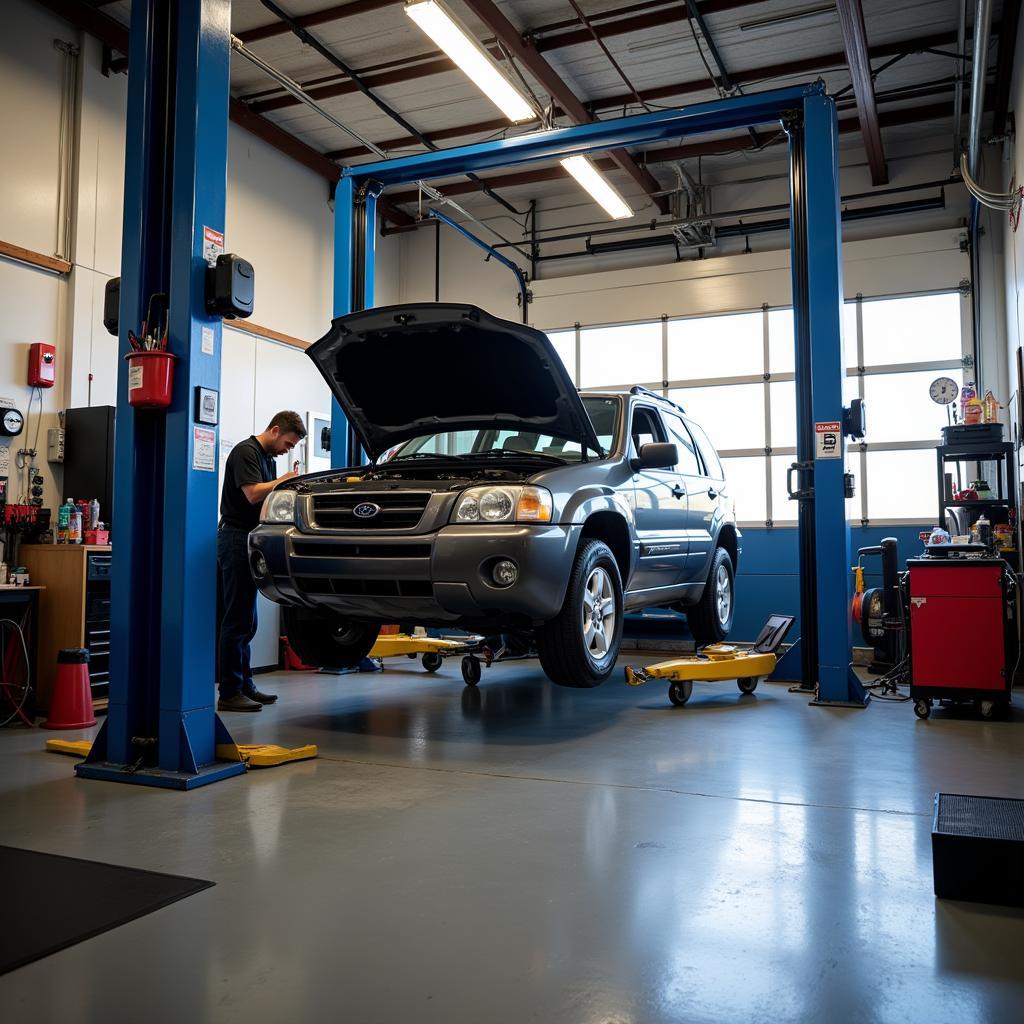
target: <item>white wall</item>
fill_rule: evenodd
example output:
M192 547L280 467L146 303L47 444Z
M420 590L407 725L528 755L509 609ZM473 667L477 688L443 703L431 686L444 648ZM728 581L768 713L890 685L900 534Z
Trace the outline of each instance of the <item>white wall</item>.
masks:
M996 396L1008 404L1008 414L1011 425L1020 422L1020 404L1024 399L1020 391L1017 370L1018 353L1024 342L1024 306L1021 295L1024 272L1024 239L1022 233L995 211L986 212L984 224L998 224L1002 243L1002 274L1006 345L1005 350L1008 379L1007 388ZM1024 182L1024 148L1017 135L1004 145L1001 152L990 146L985 148L987 177L985 183L994 188L999 179L996 175L994 164L1000 162L1002 186L1006 191ZM1024 115L1024 19L1018 31L1009 107L1011 115L1016 114L1018 125ZM1024 449L1018 449L1018 460Z
M4 32L0 34L0 104L0 136L6 141L0 150L0 239L50 255L54 254L57 241L58 146L60 117L62 56L51 45L55 38L78 41L65 24L34 3L16 0L4 7ZM58 372L68 363L68 347L64 321L69 295L69 283L55 274L0 259L0 397L9 399L23 412L27 412L31 394L26 382L29 344L39 341L56 344ZM15 451L30 446L39 427L45 502L52 504L59 494L59 473L55 474L45 461L46 428L55 424L55 412L64 405L63 376L54 388L43 391L43 419L39 421L37 404L27 430L10 443L12 471L8 486L10 500L17 500L28 485L26 475L17 480L13 467Z
M54 254L57 236L58 151L62 56L52 46L56 38L80 46L73 180L72 271L64 278L0 257L0 394L26 412L30 393L25 383L28 345L35 340L57 344L58 385L44 394L40 441L46 504L53 509L61 497L60 467L45 465L46 431L62 408L116 403L117 343L102 326L103 289L108 279L120 273L127 77L101 74L101 46L31 0L6 0L0 36L0 93L10 101L0 104L0 130L9 143L0 149L0 239L49 255ZM225 246L253 262L258 280L253 321L310 342L325 333L331 317L332 219L327 182L234 125L230 126ZM300 351L242 335L227 351L224 368L227 377L250 376L249 389L255 389L256 349L282 349L276 362L296 368L276 395L280 405L306 410L327 405L327 390ZM15 440L15 449L35 438L37 417L33 415L30 433ZM231 396L226 394L221 415L231 416ZM383 249L397 261L397 246L386 245ZM21 486L12 480L11 493L17 498ZM253 359L238 361L246 346Z

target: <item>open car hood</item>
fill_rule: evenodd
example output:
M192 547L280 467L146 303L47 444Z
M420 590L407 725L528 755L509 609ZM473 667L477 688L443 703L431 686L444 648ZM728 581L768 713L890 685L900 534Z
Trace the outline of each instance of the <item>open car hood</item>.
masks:
M375 308L335 318L328 333L307 350L350 422L366 451L373 459L400 442L429 433L479 428L509 428L574 440L596 452L601 451L594 429L570 378L545 333L528 326L496 318L473 305L456 303L412 303Z

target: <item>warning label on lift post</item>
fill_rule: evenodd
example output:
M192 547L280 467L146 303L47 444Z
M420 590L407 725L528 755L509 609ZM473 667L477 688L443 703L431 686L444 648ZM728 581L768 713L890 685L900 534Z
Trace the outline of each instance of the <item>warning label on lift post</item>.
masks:
M842 454L840 441L841 435L841 423L837 421L815 422L815 459L840 459Z

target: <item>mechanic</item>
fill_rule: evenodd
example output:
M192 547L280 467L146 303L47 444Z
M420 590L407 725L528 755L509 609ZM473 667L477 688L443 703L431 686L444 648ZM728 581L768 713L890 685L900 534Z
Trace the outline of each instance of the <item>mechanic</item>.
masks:
M277 700L277 695L261 693L254 684L250 663L250 643L257 630L257 590L250 571L247 546L248 535L258 524L262 502L277 484L297 476L298 462L293 463L292 470L275 479L275 458L291 451L307 434L302 418L295 411L280 411L272 418L264 431L234 446L227 459L221 499L217 549L217 560L222 586L223 610L218 643L218 675L219 689L218 710L254 712Z

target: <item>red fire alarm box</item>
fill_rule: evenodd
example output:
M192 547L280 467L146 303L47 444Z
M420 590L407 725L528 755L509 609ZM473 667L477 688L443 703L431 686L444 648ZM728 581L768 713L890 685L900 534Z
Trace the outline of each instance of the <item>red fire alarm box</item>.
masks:
M38 342L31 344L29 352L28 385L32 387L50 388L54 386L55 380L55 372L56 350L54 345L46 343Z

